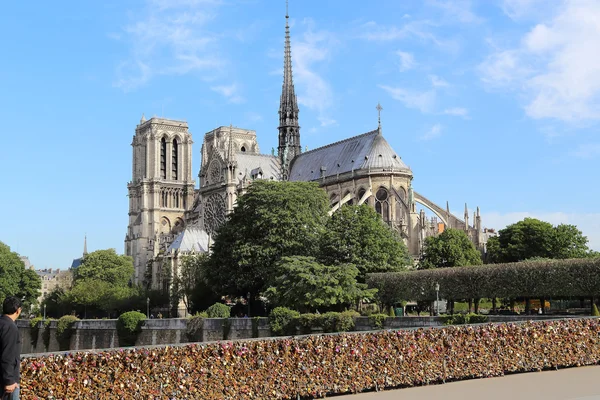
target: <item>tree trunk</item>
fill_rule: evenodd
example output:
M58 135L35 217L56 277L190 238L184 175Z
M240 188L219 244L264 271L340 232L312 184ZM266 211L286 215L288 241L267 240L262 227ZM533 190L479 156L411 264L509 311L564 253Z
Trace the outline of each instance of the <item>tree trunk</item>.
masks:
M528 296L525 300L525 314L529 315L531 310L531 302L529 297Z
M469 298L468 301L468 313L471 313L472 312L473 300L474 299Z
M495 314L497 313L497 300L494 296L492 299L492 313Z
M540 307L542 311L542 314L546 314L545 305L545 298L543 297L541 298L540 299Z
M455 304L454 300L449 300L450 314L451 315L455 314L454 313L454 302Z
M511 298L509 301L509 305L511 313L512 312L514 312L515 308L515 300Z
M580 308L584 308L584 304L585 300L582 296L582 298L580 298Z
M474 302L474 313L477 314L479 313L479 307L480 299L478 298L476 298Z
M591 297L590 308L590 315L593 315L594 309L595 300L594 296Z

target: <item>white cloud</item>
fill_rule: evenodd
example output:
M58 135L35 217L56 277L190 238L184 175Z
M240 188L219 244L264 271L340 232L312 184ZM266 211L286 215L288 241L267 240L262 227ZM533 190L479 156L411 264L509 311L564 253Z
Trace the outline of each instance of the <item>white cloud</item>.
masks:
M443 114L461 117L467 119L469 118L469 111L465 108L456 107L454 108L450 108L443 110Z
M337 43L336 37L327 31L314 31L314 22L310 20L306 20L303 24L307 25L307 30L301 35L299 40L294 40L295 35L292 35L292 54L294 78L297 84L298 100L300 104L318 112L321 126L326 126L336 122L328 114L333 103L333 92L330 85L323 77L318 68L320 64L329 60L332 50Z
M394 41L410 38L419 40L426 43L432 43L442 50L452 53L456 53L460 46L456 40L452 39L442 39L432 32L438 25L428 20L409 21L401 26L382 26L373 21L367 22L360 27L363 32L360 36L364 40L381 42Z
M436 96L435 90L419 91L410 90L399 87L392 87L384 85L377 85L382 89L383 89L393 98L403 103L408 108L418 109L423 113L428 113L432 112L435 104Z
M414 90L401 87L394 87L387 85L377 85L382 89L383 89L393 98L403 103L408 108L418 109L423 113L432 113L434 110L437 97L437 91L441 88L450 86L450 84L441 78L435 75L431 75L429 76L431 88L427 90Z
M414 56L410 53L402 51L401 52L400 50L396 52L400 59L400 64L399 68L401 72L412 69L416 66L416 63L414 59Z
M431 140L437 138L441 135L442 131L442 127L440 124L436 124L433 126L425 133L419 138L422 140Z
M125 27L121 40L130 46L130 56L117 67L117 79L114 85L125 90L131 90L143 85L153 77L159 75L169 75L186 74L193 71L213 71L217 67L223 65L223 58L218 56L217 36L215 32L207 28L208 23L214 19L214 10L221 2L214 0L147 0L145 9L136 16L137 18Z
M334 119L322 117L319 117L318 119L321 124L321 127L326 127L338 125L337 121Z
M583 159L590 159L595 158L600 156L600 143L593 143L591 144L581 144L577 149L570 152L569 154L572 156Z
M444 11L446 19L462 23L473 24L480 24L484 19L476 15L471 8L471 1L467 0L439 1L440 0L429 0L427 3Z
M575 213L553 212L517 212L505 213L491 212L487 213L481 213L483 226L490 228L501 229L508 225L522 220L526 217L530 217L549 222L554 225L562 224L569 224L576 225L589 240L588 246L596 251L600 251L600 213Z
M430 75L430 77L431 83L433 87L448 87L449 85L450 84L443 79L435 75Z
M551 118L574 123L600 119L600 52L597 47L600 42L600 31L598 23L600 19L600 3L591 0L566 2L557 9L555 15L542 23L538 23L521 38L520 46L510 49L500 50L489 56L479 67L482 80L490 86L507 88L518 93L525 103L524 108L527 115L535 119Z
M212 90L218 93L227 98L229 102L238 104L244 102L245 100L239 93L239 89L236 83L232 83L234 84L227 85L215 86L211 87L211 91Z
M548 0L502 0L501 7L504 13L512 19L515 20L519 20L525 17L529 16L533 13L538 13L544 9L548 6Z

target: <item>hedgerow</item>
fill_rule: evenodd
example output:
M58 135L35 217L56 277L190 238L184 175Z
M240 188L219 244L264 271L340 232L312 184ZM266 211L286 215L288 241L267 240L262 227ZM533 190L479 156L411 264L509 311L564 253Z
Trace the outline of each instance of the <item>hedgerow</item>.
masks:
M439 283L439 297L446 299L511 298L528 297L532 298L553 297L592 297L600 294L600 257L589 259L553 260L541 260L502 264L491 264L479 266L458 267L404 272L367 274L367 282L370 287L377 288L379 299L386 304L392 304L400 300L431 301L436 299L435 285Z

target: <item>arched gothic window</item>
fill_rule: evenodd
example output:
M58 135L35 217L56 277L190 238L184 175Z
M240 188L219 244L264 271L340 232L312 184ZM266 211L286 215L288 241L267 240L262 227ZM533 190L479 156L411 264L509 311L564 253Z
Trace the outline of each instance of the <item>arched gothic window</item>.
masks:
M357 204L359 204L359 203L364 195L365 195L366 191L365 189L360 189L358 192L357 200Z
M172 145L172 155L171 159L172 163L172 169L171 176L172 180L178 180L178 143L177 139L174 139Z
M380 188L377 192L375 197L376 203L375 201L375 206L376 212L380 214L384 221L389 221L390 214L389 199L388 191L384 188Z
M161 177L162 179L166 179L166 139L162 137L161 141L160 150L160 161Z

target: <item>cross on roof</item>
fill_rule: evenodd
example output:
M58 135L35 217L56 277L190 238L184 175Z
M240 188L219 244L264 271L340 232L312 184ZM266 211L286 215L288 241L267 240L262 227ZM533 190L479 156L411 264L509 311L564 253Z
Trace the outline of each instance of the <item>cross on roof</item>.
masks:
M383 109L379 102L376 108L378 111L378 122L380 126L381 124L381 112Z

